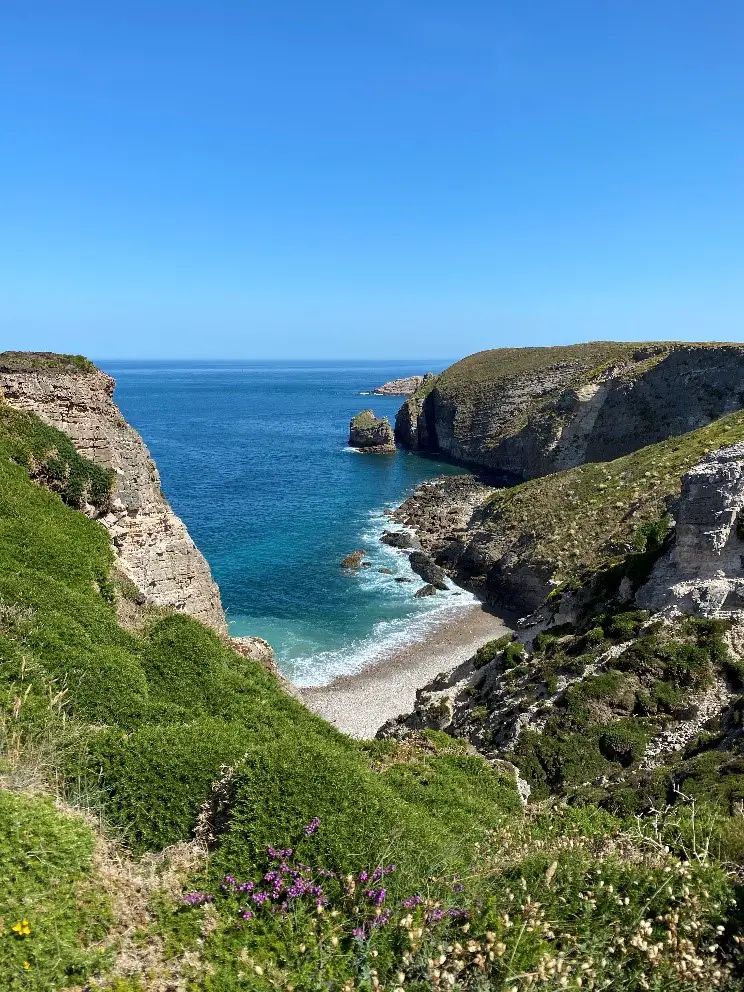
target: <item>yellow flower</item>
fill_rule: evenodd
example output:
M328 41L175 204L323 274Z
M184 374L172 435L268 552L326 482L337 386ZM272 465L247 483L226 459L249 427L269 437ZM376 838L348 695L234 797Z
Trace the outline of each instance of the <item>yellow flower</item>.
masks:
M27 919L25 919L16 922L10 929L19 936L29 935L31 931L29 923Z
M30 964L27 960L23 962L23 966L24 970L26 970L30 969L31 965Z

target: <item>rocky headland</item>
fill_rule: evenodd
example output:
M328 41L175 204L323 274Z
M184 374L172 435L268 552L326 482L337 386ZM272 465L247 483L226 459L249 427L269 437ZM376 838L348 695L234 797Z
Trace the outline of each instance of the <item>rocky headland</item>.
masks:
M427 373L423 376L410 376L389 381L371 390L372 395L408 396L411 395L421 388L423 384L433 378L433 373Z
M385 417L377 418L372 410L364 410L352 418L350 422L348 444L363 453L387 454L395 451L395 441L393 431L389 420Z
M472 355L425 382L403 405L396 416L395 433L398 444L410 450L439 454L477 470L508 472L525 479L557 472L588 462L607 461L667 438L693 430L744 406L744 345L594 342L566 347L498 349Z

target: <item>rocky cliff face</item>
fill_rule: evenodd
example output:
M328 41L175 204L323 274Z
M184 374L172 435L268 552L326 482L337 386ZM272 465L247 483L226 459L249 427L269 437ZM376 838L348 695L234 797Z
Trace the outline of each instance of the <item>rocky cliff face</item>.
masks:
M489 758L515 763L524 793L529 785L537 799L553 793L624 803L633 789L635 802L656 802L684 784L682 791L720 792L733 807L740 808L741 773L744 738L741 727L744 681L744 441L705 454L681 479L681 494L675 505L676 525L661 546L665 553L630 551L616 558L609 570L585 573L584 579L535 615L520 622L513 640L508 636L483 646L473 658L418 690L414 712L386 723L377 736L403 739L414 730L437 729L465 739ZM636 585L640 568L651 578Z
M672 606L685 613L714 617L734 615L744 610L744 443L740 443L712 452L683 477L681 496L677 517L675 542L671 550L657 563L649 580L638 592L636 602L643 608L659 610Z
M100 519L109 531L120 568L151 603L189 613L222 634L228 632L218 590L207 563L194 544L181 520L175 515L161 491L159 474L140 435L126 422L113 401L114 379L87 363L67 361L57 356L13 355L0 357L0 390L8 404L33 413L52 426L69 434L80 454L115 472L116 480L110 508Z
M512 473L522 478L534 478L588 462L610 460L672 436L696 429L716 418L744 406L744 347L736 345L689 345L662 343L639 345L600 342L561 348L501 349L470 356L427 383L404 403L396 418L396 439L404 448L439 453L475 468Z

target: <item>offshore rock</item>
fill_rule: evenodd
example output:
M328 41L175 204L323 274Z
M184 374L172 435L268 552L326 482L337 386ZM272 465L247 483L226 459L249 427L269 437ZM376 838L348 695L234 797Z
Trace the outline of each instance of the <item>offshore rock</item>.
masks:
M430 584L426 584L416 591L415 595L414 593L415 598L424 598L436 595L437 589L434 585Z
M345 569L354 570L358 569L362 565L365 554L364 550L359 549L346 555L341 562L341 567Z
M416 392L424 383L434 378L432 373L426 373L426 376L410 376L389 381L370 391L375 395L409 396Z
M350 421L348 444L362 452L377 453L390 453L395 451L395 439L391 425L386 417L377 418L372 410L363 410Z
M8 405L35 414L46 423L68 434L80 454L116 473L110 509L100 519L109 532L120 570L132 581L149 603L171 608L192 615L223 635L228 632L218 590L208 565L162 493L159 474L140 435L126 421L113 401L115 381L90 363L42 353L6 353L0 356L0 389Z
M683 477L674 546L656 565L648 582L636 594L636 603L642 608L659 610L672 606L682 612L710 617L736 614L744 611L744 442L713 451Z

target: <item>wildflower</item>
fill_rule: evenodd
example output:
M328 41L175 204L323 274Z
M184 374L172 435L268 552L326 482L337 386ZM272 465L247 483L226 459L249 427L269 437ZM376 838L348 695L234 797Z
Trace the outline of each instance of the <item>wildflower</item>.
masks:
M23 966L24 970L28 970L31 966L29 961L25 960L23 963Z
M25 919L16 922L11 929L18 936L25 936L31 933L30 925L27 919Z
M198 906L212 901L212 896L200 891L193 891L184 894L183 899L187 905Z
M320 825L320 820L318 817L314 817L311 822L304 827L304 832L306 836L310 836L316 832Z

